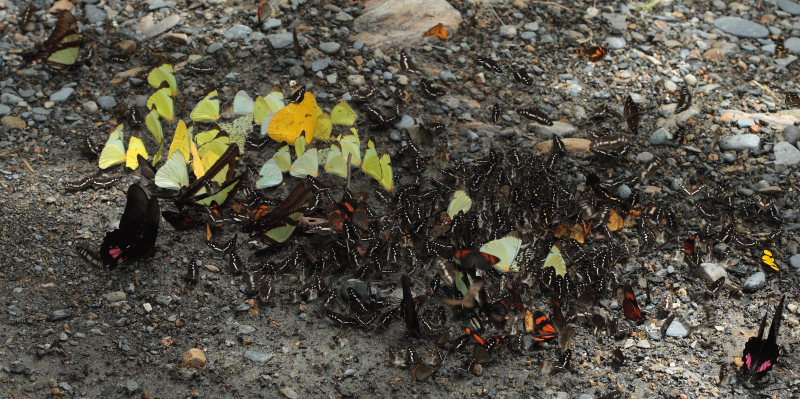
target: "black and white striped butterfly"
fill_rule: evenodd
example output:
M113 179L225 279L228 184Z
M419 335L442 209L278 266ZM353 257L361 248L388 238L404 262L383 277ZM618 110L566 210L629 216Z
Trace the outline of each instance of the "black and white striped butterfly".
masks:
M534 107L529 107L525 108L520 108L516 110L517 114L527 118L533 120L537 123L548 126L552 126L553 124L552 120L544 113L540 110Z

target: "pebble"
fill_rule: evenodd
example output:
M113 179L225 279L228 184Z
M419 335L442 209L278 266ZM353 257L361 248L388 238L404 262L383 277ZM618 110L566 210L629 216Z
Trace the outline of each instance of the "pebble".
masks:
M218 51L224 47L224 44L220 42L215 42L211 44L206 48L206 53L208 54L212 54Z
M157 36L168 31L174 27L181 22L181 16L173 14L160 21L159 22L148 27L141 33L147 38L152 38Z
M0 95L0 103L12 105L17 105L24 100L20 97L10 93L4 93Z
M117 103L114 97L112 96L102 96L97 98L97 103L101 109L112 109L116 107Z
M729 34L739 37L748 38L766 38L769 34L769 30L763 26L757 23L737 17L722 17L714 21L714 25L718 28Z
M261 26L262 30L267 30L279 27L281 26L282 22L280 19L272 18L268 18L263 22Z
M667 129L663 128L659 128L649 136L648 142L652 145L663 145L670 144L673 137L672 133L670 133Z
M281 32L283 33L270 34L265 37L275 49L280 49L288 47L293 45L293 35L289 32Z
M352 21L354 18L350 15L349 14L342 11L338 13L337 13L335 17L336 22L337 21L344 22Z
M794 16L800 15L800 4L794 1L790 0L777 0L776 3L779 8L783 11Z
M796 254L792 256L791 256L789 260L790 264L792 267L800 269L800 254Z
M206 356L203 350L199 348L191 348L183 355L182 362L182 367L187 368L192 368L199 369L205 367L207 360Z
M440 72L438 77L440 81L445 82L452 82L456 81L457 77L451 72L446 70L444 70Z
M624 184L621 184L617 189L617 195L623 199L627 199L632 193L632 191L628 185Z
M502 25L499 30L500 35L505 38L511 39L517 36L517 28L511 25Z
M784 45L787 50L791 53L798 54L800 54L800 38L796 37L790 37L785 40ZM791 56L786 59L793 57Z
M247 38L252 32L252 28L248 26L240 24L236 24L228 29L224 35L225 39L230 40L243 40Z
M800 163L800 150L796 147L788 142L784 141L776 143L773 147L773 151L775 158L775 164L794 165Z
M336 42L324 42L319 44L319 50L326 54L331 55L338 53L342 45Z
M93 25L101 25L105 23L106 17L106 13L104 10L93 4L87 4L84 9L84 19Z
M289 68L289 70L290 74L294 77L299 77L303 76L305 72L303 68L304 67L302 67L298 65L295 65ZM318 97L320 97L319 94Z
M744 292L751 293L755 292L761 289L765 285L766 281L766 275L763 271L759 271L747 278L747 280L742 284L742 288Z
M647 349L651 348L651 345L649 341L645 339L641 340L635 345L639 348L646 349Z
M618 37L610 37L606 39L606 43L609 48L616 49L622 49L626 47L626 42L624 38Z
M575 133L577 129L577 127L568 123L557 121L553 121L553 126L538 125L537 123L537 128L542 137L546 138L550 138L554 135L561 137L569 136Z
M61 310L56 310L47 315L47 320L52 322L53 321L57 321L64 320L70 318L73 314L72 310L66 309L59 309Z
M98 111L99 107L97 103L93 101L90 100L82 104L83 108L88 112L90 113L94 113Z
M243 325L239 327L238 333L243 335L248 334L250 334L256 331L256 328L252 326L248 325Z
M413 117L404 114L401 119L400 121L399 121L394 125L396 129L407 129L414 125L414 121Z
M150 313L152 310L153 309L151 304L149 303L144 303L142 306L146 313Z
M4 115L0 120L0 125L8 128L15 129L19 129L24 130L27 126L26 122L22 119L18 117L10 115Z
M797 141L800 140L800 128L794 125L789 125L784 128L783 133L784 139L791 144L796 145Z
M587 393L583 393L579 395L578 395L576 399L595 399L594 395Z
M55 102L63 102L68 100L72 95L75 91L75 89L71 87L64 87L58 91L53 93L49 96L49 100Z
M249 350L244 352L244 357L247 359L255 363L261 364L261 365L265 364L275 356L275 355L256 351Z
M648 152L644 151L646 152L639 153L636 158L636 161L643 164L647 164L651 162L654 158L654 156L652 153Z
M284 387L279 390L280 394L288 399L297 399L300 397L299 396L296 391L289 387Z
M321 71L327 69L330 65L332 61L330 57L324 57L326 58L319 59L312 62L311 67L312 71L315 72Z
M683 338L689 335L689 331L678 319L674 319L668 327L666 331L667 336L679 338Z
M114 291L105 294L104 297L107 301L111 303L120 302L126 300L127 296L126 292L120 291Z
M7 115L11 113L11 109L8 105L2 104L0 104L0 115Z
M726 277L727 281L727 272L724 266L716 263L702 263L701 265L703 276L707 282L713 282L717 280L721 277Z
M139 390L139 385L136 381L130 380L126 382L125 386L126 390L129 395L134 393Z
M168 295L160 295L156 297L156 302L161 305L165 306L169 306L172 301L172 297Z
M719 144L723 150L754 150L759 148L760 142L760 137L756 134L738 134L740 135L727 136L720 139Z
M336 83L338 80L338 75L335 73L334 73L326 76L326 81L330 84L336 84Z

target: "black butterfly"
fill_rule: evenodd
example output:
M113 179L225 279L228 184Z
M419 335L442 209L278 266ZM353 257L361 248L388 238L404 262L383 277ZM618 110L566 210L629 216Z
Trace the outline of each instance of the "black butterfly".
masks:
M418 69L411 59L407 54L404 49L401 49L399 54L401 67L403 70L414 71L418 71Z
M492 112L491 115L493 123L497 124L500 120L501 116L501 109L499 103L495 103L492 108Z
M421 333L415 302L411 292L410 283L410 279L405 273L402 277L402 282L403 298L400 307L403 319L404 319L407 331L412 337L419 337Z
M27 61L42 60L54 66L63 67L72 65L76 63L80 47L82 43L82 38L78 29L78 22L75 16L70 12L66 10L62 10L59 14L55 27L49 38L35 51L24 56Z
M683 86L680 91L678 95L677 104L675 110L675 114L681 113L687 110L691 107L692 103L692 97L688 90L687 86Z
M742 371L748 374L750 377L755 376L757 380L763 378L767 372L773 367L779 355L779 348L776 342L782 316L783 305L785 298L784 294L776 310L770 326L768 337L765 339L762 338L766 324L767 315L765 314L759 329L758 335L750 338L746 344L742 356L743 360Z
M72 182L65 182L64 186L67 192L75 192L85 190L91 187L98 189L102 189L110 187L115 183L120 180L119 176L106 175L102 174L99 174L91 176Z
M306 92L306 88L305 85L301 85L300 87L290 94L287 98L288 102L298 104L303 101Z
M18 26L22 28L30 22L34 17L39 8L32 5L30 5L24 9L22 13L18 17Z
M548 126L552 126L553 124L552 120L545 114L540 110L534 107L530 107L526 108L521 108L516 110L517 114L533 120L538 123L544 125Z
M638 130L641 113L639 107L633 100L630 94L626 99L624 105L624 111L623 113L630 133L638 136Z
M420 81L420 86L424 95L429 98L434 99L443 96L448 92L443 88L434 84L425 78Z
M519 82L525 84L526 86L530 86L533 85L533 81L530 77L526 70L524 68L514 69L513 74L514 78Z
M484 68L499 74L503 74L503 69L496 61L492 59L487 57L477 56L475 61Z
M777 37L772 40L776 44L775 53L776 58L780 59L785 58L789 56L789 54L787 50L784 45L784 39L781 37Z
M785 94L785 102L787 106L794 108L800 108L800 96L796 93L789 93Z
M91 264L99 266L103 265L112 267L147 256L155 246L161 216L157 198L149 198L144 190L136 184L132 184L128 189L126 206L119 223L119 228L107 233L102 242L99 254L82 247L77 248L78 254Z

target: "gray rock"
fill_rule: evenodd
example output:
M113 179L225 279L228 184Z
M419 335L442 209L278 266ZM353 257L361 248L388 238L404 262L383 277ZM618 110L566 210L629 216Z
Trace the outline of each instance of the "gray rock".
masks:
M295 65L289 68L289 70L290 74L294 77L300 77L304 75L305 73L304 68L298 65Z
M64 320L69 318L73 315L73 311L72 311L68 309L59 309L61 310L56 310L52 312L47 315L47 321L57 321Z
M293 37L291 32L281 32L283 33L270 34L265 37L275 49L280 49L288 47L293 44Z
M683 338L689 335L689 331L678 319L674 319L668 327L666 331L667 336L679 338Z
M105 294L104 297L106 301L111 303L120 302L126 300L127 296L126 292L120 291L114 291Z
M326 54L331 55L338 53L341 47L341 44L336 42L324 42L319 44L319 50Z
M444 70L440 72L438 77L440 81L445 82L453 82L457 80L456 76L451 72L447 70Z
M152 38L162 34L168 31L177 25L181 22L181 18L178 14L173 14L160 21L149 27L141 33L147 38Z
M393 79L393 74L389 71L384 71L383 74L383 79L388 81Z
M173 0L148 0L148 9L149 11L153 11L158 10L162 8L171 8L175 7L175 1Z
M252 326L248 325L243 325L239 327L238 333L243 335L250 334L256 331L256 328Z
M100 109L96 102L90 100L82 104L83 107L87 112L92 113L96 112Z
M800 254L796 254L792 256L791 256L789 260L790 264L792 267L800 269Z
M713 282L717 280L721 277L725 277L727 281L727 272L724 266L716 263L701 263L701 268L704 279L709 282Z
M647 349L651 348L651 345L649 341L645 339L641 340L635 345L639 348L646 349Z
M739 135L723 137L719 142L720 147L724 150L754 150L759 148L760 142L760 137L756 134L739 134Z
M311 64L311 68L313 72L321 71L328 68L330 65L332 60L328 57L327 57L320 59L316 60Z
M794 1L790 0L777 0L776 3L781 10L794 16L800 15L800 4Z
M87 4L84 9L84 19L93 25L101 25L105 23L106 17L106 12L102 9L92 4Z
M652 145L663 145L670 144L673 138L673 134L664 128L660 128L653 132L647 141Z
M139 385L136 381L130 380L126 382L125 387L126 390L129 395L134 393L139 390Z
M748 128L755 125L755 121L751 119L747 118L740 118L738 119L737 120L737 126L740 128Z
M161 305L165 306L169 306L172 301L172 297L168 295L160 295L156 297L156 302Z
M296 391L289 387L282 387L279 391L281 395L282 395L288 399L297 399L300 397L299 396Z
M553 121L553 126L537 125L537 129L542 136L546 138L550 138L554 135L561 137L569 136L575 133L577 129L576 126L572 125L568 123L557 121Z
M792 144L786 141L782 141L777 143L773 146L773 150L776 164L795 165L800 163L800 150Z
M784 139L791 144L795 145L800 138L800 128L794 125L791 125L784 128L783 133Z
M729 34L739 37L750 38L766 38L769 34L768 29L757 23L737 17L722 17L714 21L714 25L718 28Z
M439 102L451 110L455 110L459 108L460 106L460 101L459 99L455 97L450 95L447 95L440 98L439 97Z
M350 15L344 12L340 11L340 12L336 14L335 19L336 21L345 22L352 21L354 18Z
M626 42L624 38L620 37L609 37L606 39L606 43L609 48L616 49L622 49L626 47Z
M647 164L651 162L654 158L654 156L652 153L648 152L645 151L637 155L636 160L638 162L643 164Z
M798 54L800 54L800 38L796 37L791 37L787 39L786 39L784 43L785 48L791 53Z
M243 40L247 38L252 32L252 28L248 26L240 24L235 24L225 32L224 36L226 40Z
M766 275L763 271L759 271L750 276L742 285L743 292L753 293L761 289L765 285L766 281Z
M261 26L262 30L267 30L279 27L281 26L282 22L280 19L272 18L268 18L263 22Z
M595 399L594 395L587 393L583 393L579 395L578 395L576 399Z
M71 87L66 87L50 95L49 100L55 102L64 102L68 100L72 95L75 91L75 89Z
M531 42L531 43L535 42L536 37L536 33L531 31L525 31L520 34L520 38L527 41Z
M364 85L365 81L365 80L364 76L360 75L348 75L347 80L349 85L359 87Z
M22 100L22 98L14 94L10 93L4 93L0 94L0 103L12 105L16 105L20 103Z
M11 112L11 108L8 106L4 104L0 104L0 115L9 115Z
M117 102L113 96L100 96L102 97L98 97L97 101L96 101L100 108L105 109L112 109L117 106Z
M621 184L617 189L617 195L623 199L627 199L632 193L632 191L628 185L624 184Z
M253 362L261 365L265 364L275 356L275 355L256 351L249 350L244 352L244 357Z
M396 129L407 129L414 125L414 120L411 116L407 115L404 114L401 119L401 120L396 123L394 125Z
M502 25L499 30L500 35L505 38L512 38L516 37L517 33L517 28L511 25Z
M206 49L206 53L208 54L212 54L218 51L224 47L224 44L220 42L212 42Z

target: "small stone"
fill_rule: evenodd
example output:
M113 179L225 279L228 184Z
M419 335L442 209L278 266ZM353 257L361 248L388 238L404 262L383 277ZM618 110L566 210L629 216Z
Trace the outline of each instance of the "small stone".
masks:
M328 68L330 66L331 62L331 58L326 57L326 58L319 59L312 62L311 67L312 71L315 72L321 71Z
M499 32L502 37L507 38L512 38L516 37L517 33L517 31L516 27L509 25L502 25L500 28Z
M244 357L253 362L261 365L265 364L275 356L275 355L256 351L249 350L244 352Z
M336 84L336 83L338 80L338 75L335 73L334 73L326 76L326 81L330 84Z
M63 102L68 100L72 95L75 91L75 89L71 87L66 87L50 95L49 100L55 102Z
M104 297L107 302L112 303L118 302L125 301L127 297L126 293L122 291L114 291L105 294Z
M795 145L788 143L790 142L783 141L776 143L773 147L773 151L775 158L775 164L794 165L800 163L800 151Z
M90 100L82 104L83 108L88 112L90 113L94 113L98 111L99 107L97 103L93 101Z
M113 96L102 96L97 98L97 104L103 109L112 109L117 106L117 102Z
M14 105L18 105L19 103L23 101L22 98L11 93L2 93L0 96L0 102L4 104Z
M652 145L663 145L670 144L672 139L673 139L673 135L669 131L664 128L659 128L649 136L648 142Z
M762 271L758 271L752 275L742 284L742 288L744 292L751 293L755 292L761 289L765 285L766 281L766 274Z
M160 295L156 297L156 302L161 305L164 306L169 306L172 300L172 297L168 295Z
M252 326L248 325L243 325L241 326L240 327L238 333L243 335L250 334L256 331L256 328Z
M214 42L209 45L206 49L206 53L208 54L212 54L218 51L224 47L224 44L220 42Z
M641 340L635 345L639 348L646 349L647 349L651 348L651 345L649 341L645 339Z
M149 303L144 303L142 306L146 313L150 313L152 310L153 309L151 304Z
M729 34L739 37L748 38L766 38L769 34L769 30L763 26L757 23L737 17L729 17L721 17L714 21L714 25L718 28Z
M352 21L354 18L348 14L340 11L340 12L336 14L335 19L336 21L345 22Z
M252 32L252 28L248 26L240 24L236 24L229 28L224 35L226 40L243 40L247 38Z
M126 390L129 395L134 393L139 390L139 385L136 381L130 380L128 381L127 381L125 386Z
M322 42L319 46L320 51L321 51L326 54L331 55L338 53L342 45L336 42Z
M800 15L800 4L794 1L790 0L777 0L776 3L779 8L783 11L794 16Z
M84 19L93 25L101 25L105 23L106 17L106 13L104 10L93 4L87 4L84 9Z
M626 42L624 38L618 37L609 37L606 39L606 43L609 48L616 49L622 49L626 47Z
M632 193L632 191L628 185L624 184L621 184L617 189L617 195L623 199L627 199Z
M149 0L147 1L148 5L148 9L149 11L153 11L158 10L162 8L168 8L175 7L175 2L171 0Z
M272 18L267 18L262 24L262 30L267 30L275 28L280 27L282 23L280 19Z
M800 254L796 254L792 256L791 256L789 260L790 264L792 267L800 269Z
M299 398L299 396L296 391L295 392L292 388L286 387L282 387L279 391L280 394L288 399L295 399Z
M651 162L654 158L654 156L652 153L648 152L645 151L637 155L636 160L638 162L643 164L647 164Z
M688 329L678 320L674 319L668 327L666 331L667 336L679 338L683 338L689 335Z
M723 137L719 142L720 147L724 150L754 150L759 148L760 142L760 137L755 134L741 134L739 135Z
M408 81L408 76L404 75L398 75L397 78L397 83L404 86L408 84L409 80Z
M404 114L401 119L400 121L399 121L394 125L396 129L407 129L414 125L414 120L411 116L407 115Z
M557 121L553 121L553 126L537 125L537 128L542 137L546 138L550 138L554 135L561 137L569 136L573 134L577 131L577 127L568 123L564 122Z
M291 32L281 32L283 33L270 34L265 37L269 41L273 48L278 49L286 48L293 45L293 37Z
M365 81L365 80L364 76L360 75L348 75L347 80L349 85L357 87L360 87L364 85Z
M24 130L27 126L26 122L22 119L18 117L10 115L4 115L0 120L0 125L1 125L10 129L19 129Z
M181 18L178 14L173 14L160 21L157 23L147 27L142 33L147 38L152 38L162 34L168 31L174 27L181 22Z
M789 125L784 128L783 133L784 139L791 144L796 145L800 137L800 128L794 125Z
M62 310L57 310L52 312L47 316L47 320L52 322L54 321L58 321L67 319L71 317L73 313L71 310L67 309L60 309Z
M456 77L452 72L445 70L444 70L439 73L439 80L443 82L452 82L456 81Z
M8 105L2 104L0 104L0 115L7 115L11 113L11 109Z
M344 372L344 377L350 377L356 374L356 370L354 369L346 369Z
M293 66L289 68L289 71L292 77L300 77L304 75L305 73L304 68L298 65L293 65Z
M727 282L727 272L724 266L716 263L703 263L700 265L702 270L703 276L707 282L713 282L717 280L722 277L726 277Z
M206 364L207 360L206 356L203 350L199 348L190 348L184 355L182 361L182 367L187 368L193 368L197 369L204 368Z

